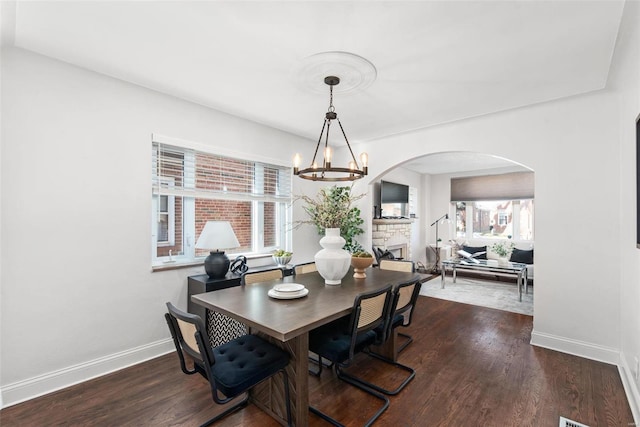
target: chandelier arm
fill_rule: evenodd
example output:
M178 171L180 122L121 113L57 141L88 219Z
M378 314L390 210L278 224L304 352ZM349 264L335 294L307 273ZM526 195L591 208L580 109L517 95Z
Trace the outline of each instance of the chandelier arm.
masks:
M338 122L343 135L346 142L355 165L356 169L360 169L360 167L353 152L345 132L339 118L337 120Z
M313 158L310 164L312 167L315 162L319 148L325 128L327 125L328 119L325 118L321 132L317 143Z

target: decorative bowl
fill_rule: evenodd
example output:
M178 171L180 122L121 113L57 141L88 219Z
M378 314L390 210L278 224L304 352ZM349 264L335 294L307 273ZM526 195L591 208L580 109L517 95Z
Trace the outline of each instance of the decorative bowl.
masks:
M351 260L351 264L354 269L354 273L353 278L366 278L365 269L371 266L373 262L373 257L356 257L352 256Z
M273 255L272 257L275 263L279 266L284 266L289 263L292 257L291 255L287 256L277 256Z

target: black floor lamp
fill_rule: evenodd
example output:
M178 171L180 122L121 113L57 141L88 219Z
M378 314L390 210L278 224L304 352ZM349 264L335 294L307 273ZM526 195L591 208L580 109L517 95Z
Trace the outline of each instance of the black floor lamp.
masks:
M436 274L440 273L439 265L440 261L439 238L439 231L438 227L440 222L445 223L449 223L450 221L448 213L446 213L431 224L431 226L436 226L436 233L435 256L435 262L434 266L431 271L432 273Z

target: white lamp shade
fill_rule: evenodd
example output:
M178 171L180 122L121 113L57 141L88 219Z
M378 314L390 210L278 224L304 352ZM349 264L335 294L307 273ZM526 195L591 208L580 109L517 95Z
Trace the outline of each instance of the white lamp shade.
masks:
M208 221L202 231L196 243L195 247L198 249L214 250L221 249L236 248L241 246L231 226L230 222L226 221Z

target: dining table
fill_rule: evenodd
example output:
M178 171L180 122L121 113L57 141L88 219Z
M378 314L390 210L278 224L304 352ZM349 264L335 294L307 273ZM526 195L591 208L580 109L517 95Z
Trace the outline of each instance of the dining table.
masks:
M308 379L309 359L309 331L342 317L350 314L355 298L358 294L387 286L420 280L420 274L379 269L371 267L365 270L366 277L359 279L353 277L354 272L351 268L339 285L326 285L324 279L316 272L287 276L281 279L262 282L193 295L192 302L233 318L245 324L251 333L255 333L288 351L291 357L287 371L289 380L291 408L294 425L305 426L309 424L309 383ZM281 379L276 376L257 385L250 392L252 402L281 423L286 426L286 414L284 402L284 388ZM300 297L288 297L284 294L285 299L275 298L268 295L276 285L295 284L304 286L309 292ZM396 359L396 333L384 345L376 350L391 358Z

